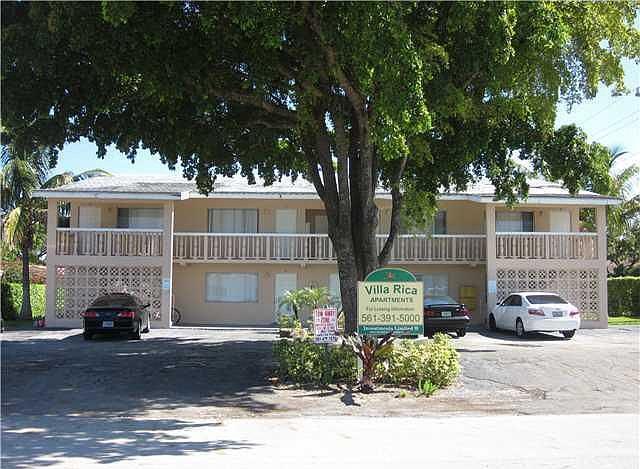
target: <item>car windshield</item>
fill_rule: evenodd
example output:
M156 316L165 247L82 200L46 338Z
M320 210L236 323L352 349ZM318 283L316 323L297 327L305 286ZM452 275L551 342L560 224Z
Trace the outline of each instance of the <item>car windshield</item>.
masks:
M425 297L424 300L424 305L435 305L454 304L458 304L455 300L448 296L431 296L429 297Z
M556 295L527 295L526 297L528 302L533 305L550 304L567 304L567 301Z
M98 298L90 305L93 307L134 307L136 303L133 297L129 295L107 295Z

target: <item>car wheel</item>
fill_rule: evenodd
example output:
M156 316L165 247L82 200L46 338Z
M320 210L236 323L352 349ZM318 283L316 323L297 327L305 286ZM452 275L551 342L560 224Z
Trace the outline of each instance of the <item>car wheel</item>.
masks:
M464 337L466 334L466 329L464 328L463 328L456 330L456 333L457 337Z
M522 320L519 317L516 321L516 336L521 338L525 337L526 333Z
M92 336L92 334L85 331L84 333L83 331L83 336L84 340L91 340Z
M133 339L135 340L139 340L142 338L141 331L142 327L140 322L138 322L137 327L132 336Z
M489 317L489 330L493 332L494 332L497 330L495 318L493 314L490 314Z
M574 336L576 331L574 330L570 330L566 331L561 331L561 332L565 339L570 339Z
M150 318L148 315L146 326L143 330L142 332L145 333L149 333L150 331Z

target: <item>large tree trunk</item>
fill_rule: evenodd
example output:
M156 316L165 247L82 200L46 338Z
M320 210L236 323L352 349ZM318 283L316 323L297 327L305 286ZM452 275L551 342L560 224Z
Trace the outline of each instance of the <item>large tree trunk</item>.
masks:
M22 258L22 304L20 314L21 319L32 319L32 311L30 299L30 283L29 260L29 256L30 250L28 246L22 246L21 252Z

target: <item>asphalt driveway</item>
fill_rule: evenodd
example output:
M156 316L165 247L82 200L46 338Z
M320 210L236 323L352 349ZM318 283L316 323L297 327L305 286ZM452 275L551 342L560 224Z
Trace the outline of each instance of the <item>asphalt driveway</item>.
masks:
M323 390L275 386L271 384L273 330L193 329L154 330L140 342L109 338L85 342L79 330L6 332L2 334L2 437L3 467L32 467L43 465L47 455L58 454L72 458L92 458L101 462L121 461L134 454L181 454L246 447L242 441L224 440L176 443L171 435L217 424L231 418L322 416L464 416L538 414L638 414L639 406L640 327L580 331L570 342L552 334L537 334L521 340L508 333L472 332L454 341L461 355L462 374L457 384L429 398L397 397L397 390L387 388L366 396L338 388ZM145 437L128 438L131 432Z

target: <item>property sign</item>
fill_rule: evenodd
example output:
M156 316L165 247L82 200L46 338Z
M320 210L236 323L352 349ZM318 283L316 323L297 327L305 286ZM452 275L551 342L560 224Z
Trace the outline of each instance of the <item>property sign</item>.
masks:
M358 333L372 335L382 335L392 331L398 334L415 335L423 334L424 330L423 305L423 284L416 281L415 276L404 269L392 269L387 268L374 271L364 281L358 283Z
M317 343L334 343L338 340L337 329L338 331L337 322L338 315L336 308L318 308L313 310L314 340Z

